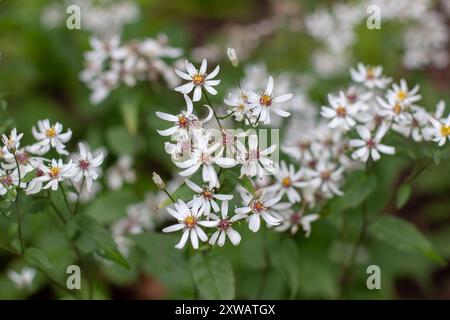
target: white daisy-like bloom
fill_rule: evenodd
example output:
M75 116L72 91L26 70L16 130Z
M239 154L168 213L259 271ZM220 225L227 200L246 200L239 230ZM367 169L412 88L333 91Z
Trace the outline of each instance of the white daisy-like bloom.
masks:
M259 143L258 138L256 134L250 134L248 138L248 151L240 140L237 141L236 146L239 151L241 155L244 155L243 159L240 159L240 163L242 164L240 174L241 178L245 175L251 177L257 176L260 178L262 178L266 172L273 174L276 170L274 166L274 162L268 157L271 154L277 149L277 145L273 145L263 150L259 149Z
M277 172L275 175L277 182L273 185L265 189L272 192L277 192L281 197L286 194L288 198L290 203L296 203L300 202L301 198L299 193L296 188L305 186L305 182L299 181L303 175L303 171L301 170L296 171L294 165L290 163L289 168L283 160L277 168Z
M177 69L175 69L176 74L185 80L189 81L189 82L180 86L175 88L175 91L180 92L186 95L190 93L194 89L193 101L200 101L202 94L202 87L209 93L213 95L217 95L217 91L212 87L220 84L220 80L214 80L212 79L218 75L220 68L219 64L210 74L206 74L207 68L207 62L204 58L201 64L200 69L196 69L193 64L185 60L185 66L187 73L184 72Z
M230 93L227 98L224 99L224 103L229 106L228 111L227 109L228 114L232 114L236 121L243 121L246 117L249 118L250 116L250 111L252 110L253 106L249 104L248 95L245 91L240 90L238 94L234 94Z
M354 103L350 104L345 94L341 91L338 97L330 94L328 96L329 103L331 107L326 106L322 106L321 111L322 116L332 120L327 124L331 128L341 128L348 131L357 124L354 118L357 114L360 108L359 103Z
M356 69L352 68L350 69L351 77L354 82L363 84L366 87L370 89L378 88L381 89L385 89L392 80L393 79L383 76L383 70L382 66L371 66L365 65L359 62Z
M177 137L189 134L188 133L190 128L198 125L198 119L193 113L193 104L191 99L186 95L184 95L185 103L186 101L187 110L182 112L177 115L173 115L166 113L160 112L156 112L156 114L160 119L172 122L174 125L168 129L162 130L157 130L161 136L175 136Z
M175 164L180 168L185 169L178 174L185 177L190 176L196 172L202 166L202 177L203 181L208 183L210 189L212 188L219 187L219 180L216 172L214 168L214 165L224 168L230 168L236 165L236 160L231 158L219 157L220 149L217 155L213 154L221 147L220 143L209 144L210 138L210 133L206 133L201 130L197 130L194 135L194 138L196 142L190 158L182 162L176 162Z
M324 160L319 160L313 169L306 168L305 171L306 175L309 176L308 185L317 190L318 190L326 195L333 195L342 196L343 192L338 188L343 180L343 167L337 167L338 165L336 163L328 162Z
M392 120L396 122L404 121L411 117L410 111L411 109L411 105L402 103L401 101L397 99L392 95L388 95L387 101L380 97L376 98L378 105L382 108L378 109L378 113L387 119Z
M47 189L51 188L51 190L55 191L58 189L59 183L67 179L72 179L76 173L76 168L74 164L73 164L71 159L67 164L63 163L62 159L57 160L53 159L50 165L42 167L45 174L35 179L44 183L43 189Z
M278 208L281 209L281 207L275 207L281 201L281 196L277 195L277 196L266 199L271 193L265 193L264 189L260 189L258 193L253 197L247 190L243 189L240 194L243 201L243 207L237 208L235 209L235 213L239 215L245 214L249 214L248 219L249 225L249 229L254 232L257 232L260 228L260 218L262 217L266 223L270 226L275 226L280 224L281 220L278 216L273 210ZM287 208L283 203L282 208Z
M68 128L67 132L63 133L63 126L57 121L53 126L48 119L38 121L37 128L33 125L32 132L33 136L38 142L30 147L33 152L37 154L42 155L48 152L51 148L55 148L58 154L65 155L69 154L67 150L65 150L65 145L70 139L72 135L72 131Z
M447 140L450 140L450 113L446 119L437 119L433 117L430 117L429 120L433 127L430 131L431 131L433 137L433 141L437 142L439 146L443 146Z
M2 196L6 194L10 189L16 186L18 186L19 183L18 170L6 171L0 168L0 195Z
M30 288L35 277L36 273L36 269L27 267L25 267L19 272L17 272L13 270L9 270L7 274L11 281L15 284L18 289L23 289Z
M272 111L278 115L282 117L289 117L290 113L280 108L277 104L288 101L293 97L292 93L283 94L275 97L273 95L274 81L272 76L270 75L266 89L257 93L253 92L249 94L248 102L252 107L252 113L256 118L256 122L262 121L265 124L270 124L270 112Z
M293 235L297 233L300 227L302 228L305 233L305 237L308 238L311 233L311 223L319 219L320 216L317 214L305 214L301 211L301 212L290 210L279 212L282 217L282 224L274 228L277 231L283 232L289 230Z
M127 154L123 154L125 155L121 155L114 166L110 167L106 173L106 180L108 187L112 190L117 190L121 189L124 183L133 184L136 180L136 174L133 168L134 161L133 157Z
M391 128L395 131L401 134L406 137L411 137L414 141L419 142L425 140L423 139L429 140L426 135L425 130L429 120L429 115L427 111L420 107L415 107L411 109L411 114L407 117L405 117L401 120L396 123L393 123Z
M215 227L218 225L218 221L201 221L199 220L202 215L202 211L200 209L200 201L195 197L192 202L192 208L189 208L187 204L184 201L180 200L173 204L174 208L168 207L167 210L178 222L178 223L163 229L162 231L166 233L180 231L178 230L183 230L182 236L178 244L174 245L176 249L183 249L189 237L194 250L199 248L199 239L205 243L208 239L207 235L199 226L208 227Z
M237 231L232 228L233 223L241 219L247 218L245 214L237 214L229 218L228 215L228 201L223 201L220 210L220 217L214 214L212 215L213 221L217 221L217 229L211 236L209 243L212 246L216 244L221 247L225 244L226 237L228 237L232 244L236 246L240 243L241 239L240 235Z
M84 144L79 143L79 153L74 156L75 171L75 175L72 179L77 182L84 179L86 183L87 191L90 192L92 188L93 181L98 179L100 172L100 168L99 168L103 161L103 153L98 154L97 156L93 157L92 153L87 150Z
M20 141L23 137L23 133L17 134L17 131L15 127L10 133L8 136L4 134L2 136L2 141L5 147L9 152L14 153L20 146Z
M216 194L216 189L214 188L212 189L205 185L201 187L192 181L186 178L185 182L188 187L192 190L197 193L197 197L200 202L200 209L204 215L208 216L211 212L211 207L214 212L217 212L221 209L215 200L228 201L232 199L233 195L220 194Z
M360 160L366 163L370 157L374 161L379 160L381 156L380 153L393 155L396 152L394 147L381 144L381 141L387 132L389 128L384 124L379 127L376 133L373 137L370 131L367 127L358 125L356 129L361 139L351 139L349 142L350 147L358 149L352 153L352 158L356 160Z
M387 95L388 100L392 99L393 100L403 105L410 105L420 100L422 95L417 94L419 90L419 85L416 85L413 89L409 90L406 80L402 79L401 78L400 85L394 83L391 89L388 90Z

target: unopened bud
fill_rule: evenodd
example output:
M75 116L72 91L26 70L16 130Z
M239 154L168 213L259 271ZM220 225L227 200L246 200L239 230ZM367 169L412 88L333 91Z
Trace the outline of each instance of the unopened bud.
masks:
M162 190L166 189L166 186L164 182L159 175L155 172L153 172L152 177L153 180L155 184L158 188Z
M236 50L232 48L228 48L227 50L227 54L229 59L231 62L233 66L233 67L237 67L239 64L238 58L237 57Z

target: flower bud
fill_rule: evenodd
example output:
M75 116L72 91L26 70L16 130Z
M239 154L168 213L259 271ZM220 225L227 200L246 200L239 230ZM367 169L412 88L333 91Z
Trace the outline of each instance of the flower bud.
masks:
M162 190L166 189L166 186L164 182L159 175L155 172L153 172L152 177L153 180L155 184L158 188Z
M229 59L231 62L233 66L233 67L237 67L239 64L238 58L237 57L236 50L232 48L228 48L227 50L227 54Z

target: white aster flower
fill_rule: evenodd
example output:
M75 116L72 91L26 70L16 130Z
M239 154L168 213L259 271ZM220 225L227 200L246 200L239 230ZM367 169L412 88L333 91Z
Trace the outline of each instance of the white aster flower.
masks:
M308 238L311 233L311 223L319 219L319 214L305 214L301 211L299 212L290 210L279 212L282 217L282 224L274 228L277 231L283 232L289 229L292 235L297 233L300 226L305 233L305 237Z
M433 137L433 141L437 142L439 146L443 146L447 140L450 140L450 115L445 119L437 119L433 117L430 117L429 120L431 123L433 127L431 130Z
M386 125L381 125L373 138L370 131L367 127L363 126L358 126L356 129L361 139L353 139L349 141L349 145L353 148L357 148L357 150L353 152L352 157L354 160L358 159L366 163L370 157L374 161L380 160L380 153L388 154L392 155L395 154L395 148L391 146L384 145L380 143L382 139L387 132L388 128Z
M338 167L337 169L337 164L329 162L322 160L316 164L314 169L305 169L306 174L311 179L308 181L308 185L324 193L325 195L332 194L340 196L344 193L339 189L339 185L340 185L343 179L343 167Z
M2 196L6 194L11 188L13 188L19 184L19 180L18 173L17 169L10 171L6 171L0 168L0 195Z
M249 105L248 94L244 91L240 90L238 94L228 94L228 98L224 99L225 104L229 106L228 111L227 109L228 114L232 114L236 121L244 121L245 117L250 118L250 112L254 106Z
M174 208L168 207L167 209L170 214L178 220L177 224L164 228L162 231L166 233L184 230L180 241L175 247L179 249L183 249L189 237L190 238L193 249L198 249L199 245L199 239L205 243L208 239L207 235L199 226L208 227L214 227L218 225L218 221L198 221L202 214L200 207L200 202L195 197L192 202L192 208L189 208L186 203L180 200L174 204Z
M33 126L32 131L34 138L39 141L34 145L30 147L33 153L40 154L44 154L48 152L51 147L56 149L57 153L63 155L68 155L68 153L65 149L65 145L70 139L72 135L72 132L69 128L66 133L62 133L63 127L58 121L53 125L51 125L49 119L38 121L37 128Z
M338 97L331 94L328 95L329 105L330 103L331 108L327 106L322 106L321 113L322 116L332 120L327 124L331 128L342 128L348 131L352 127L356 125L354 118L357 114L359 110L359 104L357 103L350 104L345 94L341 91Z
M420 100L422 96L417 94L419 90L419 85L416 85L413 89L409 90L408 87L407 83L403 78L400 82L400 85L394 83L391 89L387 91L389 92L387 94L388 100L391 99L403 105L410 105Z
M260 218L262 217L267 224L271 226L280 224L281 220L273 210L278 207L273 207L281 200L281 196L277 195L268 199L265 199L268 194L261 189L258 195L253 196L246 190L241 190L241 197L243 201L243 207L237 208L235 209L235 213L239 215L246 214L250 214L248 218L249 224L249 229L254 232L258 231L260 227Z
M391 82L391 79L383 76L383 68L380 66L367 66L359 62L356 69L350 69L351 76L353 81L357 83L362 83L366 87L370 89L378 88L381 89L385 89L387 85Z
M20 141L23 137L23 133L19 134L17 134L17 130L15 128L10 132L9 136L8 136L4 134L2 136L2 141L4 145L9 152L14 153L20 146Z
M289 164L289 168L284 161L282 161L275 176L277 181L274 185L267 188L268 191L278 192L281 197L286 193L290 203L295 203L300 202L301 198L300 195L296 189L296 187L301 187L305 186L305 183L299 181L303 174L303 170L296 171L293 164Z
M265 124L270 124L270 112L272 111L278 115L282 117L286 117L290 116L290 113L282 109L275 104L285 102L292 98L294 94L289 93L273 97L274 80L270 75L266 89L257 93L254 92L250 93L248 100L249 104L253 107L252 112L255 117L256 115L256 122L262 121Z
M91 191L93 181L98 179L100 172L100 168L99 168L103 161L103 152L94 157L91 152L87 151L86 147L81 143L79 143L79 149L80 153L74 156L75 172L73 179L76 183L82 179L86 182L87 192Z
M242 165L240 173L242 178L245 175L251 177L258 176L260 179L266 172L271 173L275 173L274 162L267 157L274 152L278 145L273 145L266 149L260 151L259 145L258 138L256 134L250 134L248 141L248 152L242 142L238 140L236 145L241 154L245 155L243 160L242 158L241 160Z
M200 69L196 69L193 64L185 60L185 66L187 73L184 72L177 69L175 69L176 74L185 80L190 81L185 84L175 88L174 90L182 93L186 95L190 93L194 89L193 101L200 101L202 94L202 88L203 88L212 95L216 95L217 91L212 87L220 84L220 80L212 80L219 73L220 67L219 65L209 74L206 73L207 69L207 63L206 59L203 59Z
M197 193L197 198L200 202L200 209L204 215L208 216L211 212L211 207L215 213L220 210L219 206L215 200L228 201L232 199L233 195L220 194L216 194L216 188L211 189L206 184L201 187L190 180L186 178L185 182L188 187L192 190Z
M214 245L217 243L218 246L223 246L225 243L226 237L228 237L232 244L236 246L240 243L241 239L240 235L237 231L232 228L233 223L241 219L246 218L245 214L241 215L237 214L229 218L228 215L228 201L223 201L220 209L221 213L220 217L213 215L213 221L217 221L217 230L212 235L209 242L210 245Z
M190 159L175 164L180 168L185 169L179 173L182 176L189 176L195 173L202 166L202 177L203 181L209 183L209 188L219 187L219 179L213 165L217 165L223 168L230 168L236 165L235 159L222 157L213 154L221 147L220 143L216 143L212 145L209 145L210 135L209 133L205 133L200 130L196 132L195 137L196 142Z
M177 115L173 115L166 113L160 112L156 112L156 114L160 119L172 122L174 125L168 129L162 130L157 130L161 136L171 136L175 135L177 137L184 136L188 134L190 128L198 125L198 119L193 113L193 104L190 98L186 95L184 95L185 103L186 101L187 110L182 112Z
M121 189L124 183L133 184L136 180L136 174L132 167L134 160L130 155L125 154L120 156L115 165L109 168L106 174L106 181L109 188L113 190L117 190Z
M47 189L51 188L54 191L58 189L59 183L67 179L73 178L76 172L75 166L71 159L67 164L63 164L62 158L58 160L52 159L50 166L43 166L44 175L37 178L37 180L48 183L42 189Z
M25 267L19 272L17 272L13 270L9 270L7 274L11 281L15 284L18 289L21 289L30 288L32 285L33 280L36 274L36 270L33 268Z

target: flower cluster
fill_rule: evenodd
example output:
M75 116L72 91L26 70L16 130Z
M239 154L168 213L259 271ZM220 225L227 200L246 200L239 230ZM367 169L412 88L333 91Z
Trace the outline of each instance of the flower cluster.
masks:
M174 72L172 66L168 65L164 59L168 58L171 59L178 58L182 53L181 49L172 47L168 45L167 36L161 35L156 39L148 38L142 41L131 41L123 45L120 44L120 40L118 36L114 36L104 40L96 38L91 38L90 42L93 49L85 54L85 68L80 75L81 80L92 90L91 99L92 103L97 104L104 100L111 92L122 84L129 86L134 86L138 80L157 81L161 76L169 87L173 88L177 85L179 81Z
M211 105L209 96L217 95L216 87L221 81L213 79L218 75L219 65L211 73L207 73L207 63L204 59L199 69L186 60L185 71L177 70L177 74L187 82L174 89L184 94L186 109L176 115L156 111L157 117L172 124L168 129L158 130L160 135L171 137L172 141L166 143L165 150L170 154L175 165L181 169L179 175L186 177L185 184L191 189L193 196L189 201L175 200L173 207L168 208L169 213L179 222L162 230L165 232L184 231L177 248L183 248L189 238L194 249L199 247L199 241L208 241L212 245L223 245L227 236L234 245L239 244L241 237L233 227L236 222L244 219L248 222L250 231L257 232L260 228L261 217L270 227L281 224L281 219L277 211L288 208L290 203L280 203L281 197L274 191L262 188L255 190L242 188L240 193L242 204L234 209L234 215L229 216L229 203L234 199L234 195L220 192L222 187L221 178L231 172L236 173L242 181L246 179L261 179L268 174L273 174L276 170L276 164L271 158L277 147L276 143L265 148L254 128L261 124L270 124L272 113L285 118L291 114L283 110L283 103L293 97L289 92L274 96L274 81L272 77L268 78L265 90L259 91L252 91L241 88L239 97L245 105L241 118L236 114L240 112L238 101L231 103L229 98L224 101L235 108L222 117L218 117L216 109ZM249 127L245 130L226 129L220 120L233 117ZM195 114L193 101L199 101L204 95L209 115L202 119ZM235 51L228 50L231 62L236 68L239 64ZM206 128L214 117L219 128ZM214 231L209 238L202 228L214 228ZM165 188L163 184L156 180L161 188ZM193 100L188 96L193 90Z
M26 146L21 145L23 134L18 134L15 128L8 135L2 134L3 146L0 153L1 164L0 171L1 180L0 195L4 196L10 193L16 194L17 189L23 189L29 195L33 195L45 190L57 190L61 184L67 182L80 185L80 189L77 194L84 188L88 192L92 191L93 182L98 179L101 172L100 167L103 161L103 154L93 155L84 143L79 143L79 152L67 158L69 154L66 148L66 143L70 140L72 133L69 128L65 133L62 126L59 122L53 124L47 119L38 122L37 126L31 129L36 142ZM53 150L58 157L47 158ZM65 156L65 159L60 156Z

